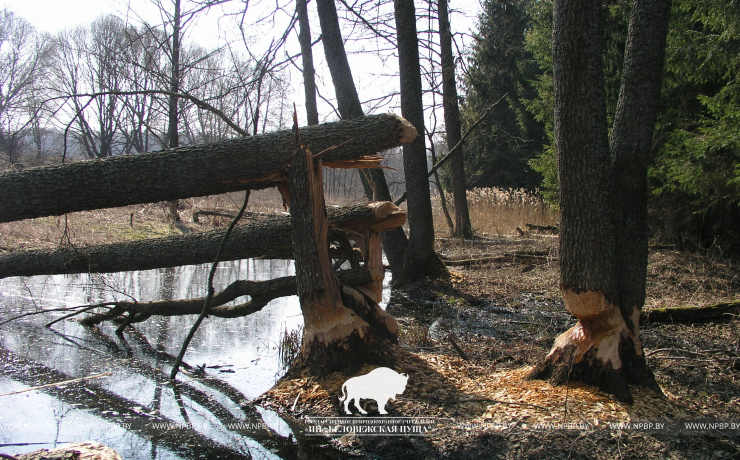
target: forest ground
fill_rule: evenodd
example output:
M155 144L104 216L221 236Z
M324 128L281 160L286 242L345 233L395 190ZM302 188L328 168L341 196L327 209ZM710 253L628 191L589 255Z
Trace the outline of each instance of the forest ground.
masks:
M437 281L424 280L394 291L388 309L402 325L399 346L389 352L395 354L398 370L411 375L405 392L386 406L391 416L433 417L444 422L433 434L420 437L371 437L345 436L331 441L343 456L358 458L490 458L523 459L549 458L740 459L740 429L670 433L616 428L611 423L642 421L674 422L702 417L740 422L740 319L730 315L726 321L688 324L647 323L641 327L647 359L666 398L633 387L634 405L623 404L596 389L573 382L553 389L547 382L525 380L528 370L546 355L556 336L575 323L564 309L557 289L559 274L557 236L528 232L523 222L551 226L556 218L528 199L514 194L478 193L478 205L473 205L474 226L484 237L468 242L438 237L437 249L445 259L458 261L450 266L451 278ZM55 246L61 243L94 244L164 235L179 232L164 220L164 210L159 204L73 214L0 225L0 251ZM705 305L740 299L740 276L736 261L668 247L653 247L650 252L646 309L684 305ZM322 381L308 378L284 381L255 402L293 417L344 415L337 397L347 376L335 373ZM241 201L236 195L182 201L184 226L194 232L228 224L226 217L207 217L194 224L187 214L196 209L232 211ZM251 199L250 211L276 212L273 197ZM362 403L372 415L377 409L373 400ZM449 339L450 335L468 359L463 359ZM438 234L444 234L444 224L438 224Z
M417 416L448 420L433 435L420 438L342 437L333 443L348 454L364 458L546 459L555 458L610 459L721 459L740 458L740 429L709 432L656 432L616 428L613 423L662 421L669 423L702 418L740 421L740 322L736 316L725 321L688 324L648 324L641 326L647 359L666 398L632 386L634 405L623 404L594 388L576 383L554 388L544 381L531 381L524 378L534 364L545 357L557 335L576 323L565 310L558 294L557 237L531 235L493 238L464 243L449 239L438 240L438 249L445 258L460 260L488 259L493 261L452 267L450 280L423 280L394 292L388 309L401 324L397 371L411 375L406 392L387 406L390 416ZM706 305L740 298L740 279L734 263L674 249L653 249L650 253L647 308L681 305ZM288 415L343 416L343 407L336 397L346 376L336 374L324 380L304 379L283 382L258 401ZM449 333L470 360L464 360L448 339ZM377 407L370 399L365 407L372 416Z

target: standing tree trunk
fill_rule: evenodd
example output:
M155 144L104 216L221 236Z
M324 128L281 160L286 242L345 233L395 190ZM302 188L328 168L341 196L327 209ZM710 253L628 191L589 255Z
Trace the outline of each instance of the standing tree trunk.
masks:
M317 0L317 6L322 32L322 41L327 62L335 89L340 116L344 119L359 117L363 116L363 112L347 58L341 34L334 0ZM401 273L404 261L403 256L407 246L407 238L402 228L382 233L382 244L391 269L394 281ZM372 201L393 201L382 169L372 169L367 172L370 177L369 182L360 170L359 172L367 198ZM423 133L423 128L417 127L417 133Z
M614 204L617 238L616 259L621 297L619 302L624 308L623 314L626 318L639 317L639 310L644 306L647 268L649 231L647 213L648 184L647 180L648 158L652 145L653 133L659 107L666 39L671 5L671 0L640 0L633 3L623 74L611 142L612 174L615 186Z
M627 384L640 385L662 393L645 361L639 331L639 319L645 296L645 276L647 264L647 159L657 112L670 0L634 0L631 14L622 85L611 148L608 143L601 47L602 8L600 3L587 0L557 0L554 5L553 48L555 100L555 137L558 154L561 204L561 289L566 307L579 320L578 324L557 338L549 356L530 373L535 378L550 377L552 384L561 384L571 379L595 385L627 402L633 401Z
M168 143L168 148L173 149L179 147L178 110L178 96L180 89L180 51L181 47L180 42L181 36L181 0L175 0L171 42L171 64L170 87L171 95L169 96L168 113L168 131L167 135ZM178 209L179 205L179 200L166 201L166 208L169 218L174 222L179 222L180 220Z
M438 276L446 271L444 265L434 251L434 232L425 144L423 134L403 147L403 157L408 209L409 235L408 245L404 254L403 271L394 282L396 286L427 275ZM394 4L398 46L401 95L401 110L404 117L415 126L418 133L424 133L424 119L415 9L413 0L395 0Z
M314 70L310 28L307 10L307 0L296 0L296 9L299 25L299 37L303 67L303 76L307 117L307 125L314 125L319 123L318 118L316 95L315 70Z
M448 0L438 0L438 11L440 39L441 62L443 77L443 99L444 115L448 149L454 148L462 137L455 72L455 65L452 50L452 37L448 13ZM461 150L450 159L450 164L455 215L455 235L467 239L473 236L466 194L466 185L464 168L463 151Z
M329 256L327 239L328 225L324 202L321 160L314 164L311 152L302 146L296 125L296 154L289 171L290 203L297 288L304 320L304 332L301 351L288 372L288 376L297 377L303 369L313 374L325 376L334 371L357 371L364 363L389 364L382 343L386 341L396 341L398 326L394 319L378 307L377 303L358 291L346 286L340 286L334 273ZM371 271L382 268L382 262L366 254L366 263ZM376 235L375 246L380 253L380 241Z

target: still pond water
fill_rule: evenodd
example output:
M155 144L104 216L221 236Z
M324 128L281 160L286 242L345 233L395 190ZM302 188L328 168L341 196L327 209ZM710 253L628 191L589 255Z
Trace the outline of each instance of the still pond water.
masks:
M197 332L184 359L191 366L205 366L209 379L192 378L180 373L176 392L167 378L171 364L196 317L155 317L128 330L122 339L115 335L115 325L104 324L97 328L84 328L74 321L59 321L50 330L43 325L68 311L31 315L0 326L0 395L44 384L109 372L113 374L81 384L0 396L0 453L18 454L44 448L49 449L68 442L94 440L116 449L125 459L256 458L274 459L294 457L296 440L289 425L269 410L244 408L239 403L256 397L271 388L284 371L278 358L277 347L281 334L302 328L303 321L297 297L284 297L273 301L261 311L248 317L233 319L208 318ZM209 264L155 270L97 275L46 276L0 279L0 322L25 313L100 303L112 300L139 300L180 299L205 296ZM238 279L262 280L295 274L292 260L245 260L220 263L214 285L217 291ZM384 305L391 292L385 287Z

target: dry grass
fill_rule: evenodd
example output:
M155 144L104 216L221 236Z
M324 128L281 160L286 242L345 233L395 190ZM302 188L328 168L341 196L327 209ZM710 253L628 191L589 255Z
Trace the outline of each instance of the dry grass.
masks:
M716 260L698 253L661 249L650 252L647 276L647 296L645 309L684 306L698 306L711 305L722 302L727 302L740 299L740 274L736 263L731 260Z
M554 237L531 236L526 238L514 237L503 237L493 240L458 241L452 239L438 242L437 249L445 258L457 260L485 258L507 254L535 253L546 254L539 259L517 258L496 262L485 262L468 267L453 267L452 271L465 275L453 282L461 284L465 289L481 297L502 300L515 298L526 292L541 292L549 299L556 300L560 298L559 285L560 273L558 239ZM740 299L740 272L736 263L731 260L718 260L702 254L675 250L651 249L648 262L647 275L646 309L684 306L706 306Z
M167 222L161 205L143 205L101 210L72 213L62 216L52 216L7 223L0 223L0 251L6 251L26 249L54 248L63 245L70 244L78 246L108 243L154 237L166 236L177 232Z
M175 227L169 222L162 203L147 204L72 213L62 216L53 216L6 223L0 223L0 252L27 249L49 249L68 244L79 246L111 243L180 234L182 230ZM201 217L199 223L191 222L193 210L212 210L235 215L242 204L243 192L221 195L180 200L181 227L191 231L203 231L227 225L231 219L219 216L211 217ZM282 201L276 189L251 193L249 209L252 212L278 213L282 211Z
M471 222L476 233L489 236L496 235L518 235L517 228L527 231L526 223L543 226L554 226L559 219L558 215L547 206L539 195L520 190L489 188L476 188L467 192L468 202ZM433 201L433 208L435 224L435 231L439 234L447 234L449 230L440 203L439 196L434 196ZM454 211L451 205L452 201L452 195L446 195L449 211L454 221Z

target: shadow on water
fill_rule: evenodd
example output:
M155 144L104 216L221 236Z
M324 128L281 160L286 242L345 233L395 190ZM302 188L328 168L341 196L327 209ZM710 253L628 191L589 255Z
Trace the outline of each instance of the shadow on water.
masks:
M264 458L269 459L338 457L315 439L296 439L296 421L286 421L271 412L247 403L273 386L283 372L277 356L279 333L299 329L303 322L296 296L277 299L255 315L234 319L209 318L197 332L185 357L186 365L174 387L167 377L173 360L196 317L156 317L127 330L123 338L115 335L115 325L104 324L97 328L86 328L71 320L56 323L51 330L42 326L53 318L65 315L65 311L26 316L0 327L0 394L112 371L107 377L0 397L0 452L18 454L69 442L93 440L114 448L126 459ZM25 313L118 300L150 300L204 297L209 265L101 275L46 276L0 280L0 322ZM238 279L267 279L295 274L292 261L268 260L248 260L220 264L215 285L217 290ZM204 364L205 375L197 371Z

